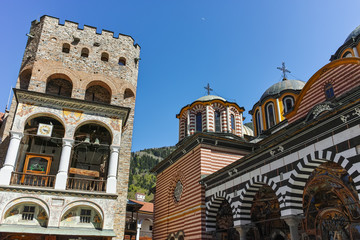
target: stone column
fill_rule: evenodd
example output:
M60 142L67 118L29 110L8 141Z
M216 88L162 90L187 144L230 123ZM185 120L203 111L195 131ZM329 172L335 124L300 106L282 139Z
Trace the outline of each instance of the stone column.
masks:
M116 179L118 166L118 162L120 146L110 146L110 150L111 150L109 163L108 172L107 182L106 189L106 193L116 193Z
M300 238L298 230L298 226L302 219L302 217L297 215L288 215L290 216L285 216L281 218L286 222L290 229L291 240L299 240Z
M139 240L140 236L141 227L142 223L143 222L138 220L137 223L137 227L136 240Z
M56 176L55 187L55 189L65 190L68 176L68 172L70 161L71 155L71 151L74 141L73 139L63 139L62 142L63 140L62 150L60 160L58 172Z
M4 164L0 171L0 185L10 185L11 175L14 169L17 158L18 153L21 139L22 139L24 133L20 132L10 131L10 136L11 134L10 141L6 156Z
M245 225L235 226L235 229L239 232L240 240L246 240L246 235L248 231L252 226L250 223L249 225Z

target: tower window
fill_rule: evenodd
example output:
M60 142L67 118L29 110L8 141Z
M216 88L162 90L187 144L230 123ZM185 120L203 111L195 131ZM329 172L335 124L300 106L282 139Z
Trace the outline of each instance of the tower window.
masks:
M188 129L187 118L185 118L184 121L184 128L185 134L183 135L188 136Z
M109 58L109 54L105 52L103 52L101 56L101 60L105 62L108 62Z
M85 209L81 209L80 218L80 222L83 223L90 223L91 221L91 210Z
M24 209L22 215L22 220L25 220L29 221L33 220L35 211L35 206L24 206Z
M234 114L231 114L231 120L230 118L231 122L231 129L232 133L235 133L236 128L235 125L235 118Z
M268 129L275 125L276 124L274 108L274 104L273 103L269 103L266 105L266 109L267 129Z
M330 83L326 83L324 89L326 99L329 100L333 98L334 98L335 94L334 96L334 92L333 85Z
M126 59L122 57L118 60L120 61L117 63L121 66L125 66L126 64Z
M220 113L219 111L215 111L215 132L221 132L221 126Z
M349 52L347 52L343 55L343 59L344 58L352 57L352 53L348 51Z
M196 115L196 131L198 132L202 132L202 113L200 112L199 111Z
M62 48L62 52L67 53L71 52L70 51L70 44L66 43L64 43Z
M294 98L291 96L287 96L283 99L284 113L287 113L294 105Z
M86 57L86 59L89 55L89 50L87 48L83 48L81 52L81 56L84 57Z
M255 116L256 133L257 136L260 135L261 131L261 127L260 116L260 112L258 111L256 111Z

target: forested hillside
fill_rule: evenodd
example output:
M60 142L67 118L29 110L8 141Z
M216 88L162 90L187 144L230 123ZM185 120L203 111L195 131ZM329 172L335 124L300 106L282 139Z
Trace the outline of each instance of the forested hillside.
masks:
M168 156L171 152L175 150L175 147L164 147L160 148L155 148L147 149L136 152L131 153L131 159L129 179L128 199L135 199L135 193L144 193L146 196L145 201L151 201L154 196L149 190L154 187L156 182L156 178L154 174L149 172L155 165Z

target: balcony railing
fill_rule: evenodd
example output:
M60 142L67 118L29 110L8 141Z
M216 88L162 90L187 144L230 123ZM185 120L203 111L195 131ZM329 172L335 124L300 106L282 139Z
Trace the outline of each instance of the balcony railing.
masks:
M87 191L91 191L102 192L106 191L106 180L88 179L84 178L68 177L67 184L67 189L76 190Z
M31 186L36 187L40 187L53 188L54 186L55 180L55 176L53 175L35 174L31 173L13 172L12 175L10 184L13 185Z

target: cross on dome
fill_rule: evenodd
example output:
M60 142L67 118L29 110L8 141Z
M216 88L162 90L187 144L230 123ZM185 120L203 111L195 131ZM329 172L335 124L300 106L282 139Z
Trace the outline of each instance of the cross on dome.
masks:
M283 80L286 80L287 79L286 74L287 73L291 73L287 68L286 70L285 63L286 62L282 62L282 67L277 67L277 69L281 70L283 73Z
M210 95L210 91L214 91L212 90L214 89L210 88L209 82L206 87L203 87L207 90L208 94L209 95Z

